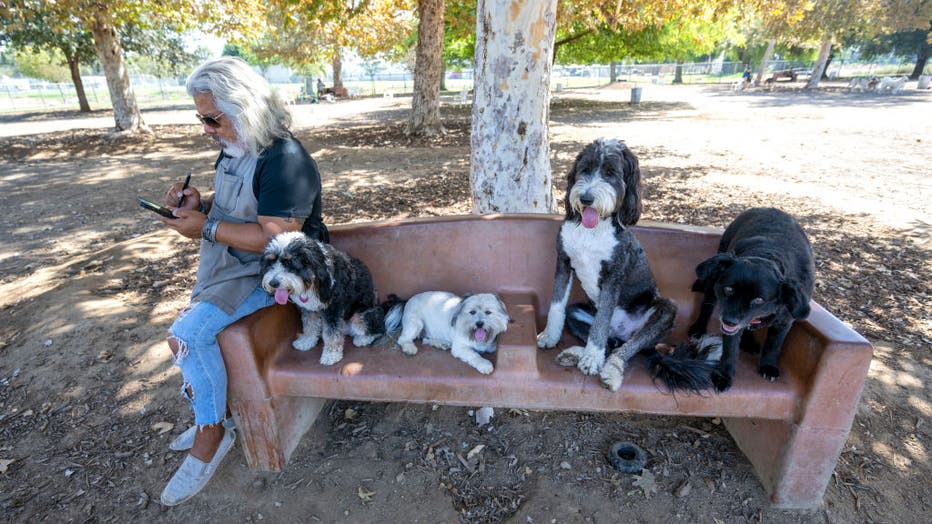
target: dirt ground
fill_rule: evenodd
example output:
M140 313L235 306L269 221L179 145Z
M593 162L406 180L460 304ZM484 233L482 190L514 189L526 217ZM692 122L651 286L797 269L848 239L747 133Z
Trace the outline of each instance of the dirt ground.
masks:
M910 88L898 95L852 94L831 83L812 93L792 87L735 94L723 86L645 87L640 105L631 106L626 87L559 93L552 106L552 160L554 172L564 174L576 152L597 136L621 137L639 157L644 177L644 219L722 227L747 206L775 205L796 215L809 233L817 256L818 282L814 298L875 343L875 358L852 431L818 511L773 510L751 467L717 419L497 409L490 424L479 428L467 408L337 401L328 405L282 474L251 473L237 444L207 488L197 498L172 509L159 505L159 492L184 457L166 444L193 421L178 391L182 380L163 341L167 327L186 302L197 261L196 243L181 241L136 206L133 195L155 197L190 170L196 187L209 187L215 149L194 124L193 105L145 111L154 136L111 138L109 113L0 116L0 342L0 505L3 521L292 522L688 522L923 523L932 521L930 372L932 332L929 309L932 208L932 92ZM409 140L401 133L411 99L395 97L293 107L296 133L319 163L323 175L325 221L332 224L390 218L469 213L469 110L444 105L448 134L431 140ZM638 479L612 470L604 455L615 440L633 440L648 451L647 472ZM460 460L479 445L486 446L470 460Z

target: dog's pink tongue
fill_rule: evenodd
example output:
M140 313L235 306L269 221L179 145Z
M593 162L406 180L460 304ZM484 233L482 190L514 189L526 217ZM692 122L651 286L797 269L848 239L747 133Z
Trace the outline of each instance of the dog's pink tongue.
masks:
M287 304L289 297L289 293L287 289L283 288L277 288L275 292L274 297L277 303L282 305Z
M596 227L599 218L598 213L594 208L590 207L586 207L582 214L582 222L583 226L590 229Z
M485 341L487 336L487 332L483 328L479 328L474 332L474 336L477 342L481 342L480 343Z

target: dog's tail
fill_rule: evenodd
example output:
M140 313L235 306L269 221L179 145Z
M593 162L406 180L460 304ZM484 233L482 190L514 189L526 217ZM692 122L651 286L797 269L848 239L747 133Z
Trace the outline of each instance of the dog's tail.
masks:
M385 329L386 333L392 333L400 330L403 316L404 307L407 301L394 294L389 294L385 301L379 305L383 312Z
M678 345L669 352L654 349L647 351L648 365L655 383L659 379L670 392L682 391L699 394L714 387L711 378L722 355L722 341L721 336L703 335L699 337L694 337Z
M566 327L573 335L585 344L589 339L589 331L592 327L592 323L595 322L595 306L590 302L579 302L581 303L571 305L566 308ZM622 344L622 339L615 337L609 337L606 348L616 348Z

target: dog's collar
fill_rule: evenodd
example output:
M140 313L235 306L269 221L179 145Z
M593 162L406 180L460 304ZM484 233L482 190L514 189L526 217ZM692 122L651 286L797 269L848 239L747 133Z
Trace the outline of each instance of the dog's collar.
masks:
M309 301L309 299L306 295L302 294L300 295L298 295L298 300L299 298L300 302L305 303Z

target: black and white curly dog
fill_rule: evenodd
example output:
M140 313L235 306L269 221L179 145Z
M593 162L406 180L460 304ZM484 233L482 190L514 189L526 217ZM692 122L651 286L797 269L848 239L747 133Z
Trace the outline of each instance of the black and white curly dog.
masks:
M538 335L537 344L542 349L554 347L560 339L568 313L570 330L587 344L564 349L555 359L562 366L575 366L588 375L598 374L603 385L614 392L622 385L626 364L634 355L645 349L652 349L671 332L676 312L675 304L659 295L645 252L629 227L637 222L641 212L639 164L637 158L620 140L597 139L580 152L567 176L565 219L557 236L557 259L553 294L545 329ZM591 303L567 307L573 275L577 277Z
M290 300L297 305L301 314L303 333L292 343L295 349L306 351L316 346L319 340L324 339L320 364L333 365L342 359L345 334L352 336L353 344L358 347L367 346L385 333L384 310L380 307L371 274L363 262L338 250L331 245L313 239L300 232L287 232L275 236L266 247L262 259L261 271L263 288L275 297L276 303L285 304Z
M698 317L689 329L691 336L704 334L714 306L718 304L723 338L723 355L711 378L717 391L725 391L732 386L739 345L753 352L761 350L751 332L764 327L768 328L759 363L759 374L772 382L780 376L777 360L781 352L784 340L794 321L806 318L810 311L809 302L814 288L815 272L813 252L806 235L799 223L789 214L774 208L753 208L742 213L727 227L721 239L717 254L699 264L696 269L697 278L692 290L705 294Z

